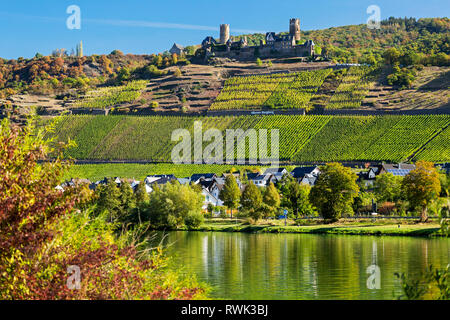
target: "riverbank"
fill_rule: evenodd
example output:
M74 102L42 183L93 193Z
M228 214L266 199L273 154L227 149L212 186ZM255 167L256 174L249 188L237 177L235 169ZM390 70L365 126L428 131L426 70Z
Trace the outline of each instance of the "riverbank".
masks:
M332 224L326 224L300 225L289 224L285 227L284 222L278 221L264 222L254 225L244 221L224 219L220 221L209 221L196 228L179 227L175 231L192 231L215 232L233 232L256 233L286 233L321 234L341 234L350 235L405 236L432 237L442 237L447 236L440 232L440 225L435 222L429 223L399 222L373 222L369 221L343 222L339 222Z

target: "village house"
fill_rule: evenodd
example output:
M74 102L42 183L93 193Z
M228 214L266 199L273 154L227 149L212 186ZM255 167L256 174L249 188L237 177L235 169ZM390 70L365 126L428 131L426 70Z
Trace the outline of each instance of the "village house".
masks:
M292 176L296 179L298 183L311 186L314 186L318 177L320 173L319 167L317 166L310 166L306 167L296 167L291 173Z
M193 174L190 178L190 182L194 184L198 184L201 179L205 180L210 181L217 177L216 174L212 173L206 173L202 174Z
M265 187L269 185L271 181L272 182L275 181L275 178L273 174L267 174L263 173L265 174L250 174L249 173L248 178L249 183L250 181L258 187Z
M159 185L163 185L178 179L172 174L173 175L150 175L145 178L144 182L149 185L151 185L155 183Z
M414 170L416 166L413 164L406 164L401 163L397 164L382 164L380 167L378 175L380 174L387 173L391 173L395 176L401 176L403 177L407 175L410 171Z
M133 180L130 185L134 192L136 191L137 186L141 184L142 183L146 184L145 185L145 189L148 195L149 194L153 192L153 188L149 185L144 182L140 182L140 181Z
M184 47L178 44L174 43L172 47L169 51L171 54L175 54L179 56L183 54L184 54Z
M411 171L415 169L415 164L408 164L400 163L398 164L383 164L375 166L370 167L367 171L360 172L359 177L359 181L362 181L366 187L373 186L377 176L382 175L380 174L390 173L396 176L404 177Z
M288 172L285 168L269 168L267 169L266 169L263 175L270 175L272 176L269 181L269 183L271 182L275 184L276 183L282 180L283 176L289 173Z

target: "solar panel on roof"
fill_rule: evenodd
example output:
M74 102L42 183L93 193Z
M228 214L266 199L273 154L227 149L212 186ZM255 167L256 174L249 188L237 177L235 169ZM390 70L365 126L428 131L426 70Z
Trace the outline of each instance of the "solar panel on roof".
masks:
M391 173L396 176L404 176L408 174L411 170L407 169L388 169L387 172Z

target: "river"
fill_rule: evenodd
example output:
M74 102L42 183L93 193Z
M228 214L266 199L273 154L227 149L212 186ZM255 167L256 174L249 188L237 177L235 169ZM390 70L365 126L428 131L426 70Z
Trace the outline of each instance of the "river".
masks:
M165 252L183 267L183 272L196 274L199 279L206 282L213 287L211 294L212 298L234 299L266 299L270 300L283 299L394 299L400 292L399 282L393 273L400 272L416 274L430 265L443 268L450 263L450 239L446 238L431 239L408 237L292 234L260 234L205 232L168 232L164 240L164 244L170 244Z

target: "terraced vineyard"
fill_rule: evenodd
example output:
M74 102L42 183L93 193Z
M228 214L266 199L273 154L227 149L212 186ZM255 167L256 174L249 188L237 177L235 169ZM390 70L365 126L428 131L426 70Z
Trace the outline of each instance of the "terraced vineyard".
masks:
M276 74L268 76L264 75L259 76L239 77L234 77L227 80L226 81L223 89L210 108L212 110L245 109L259 108L264 104L278 86L280 82L292 81L295 75L293 74Z
M370 159L374 157L378 157L382 160L390 160L398 162L405 159L405 154L410 156L422 146L426 144L429 139L443 128L449 124L449 116L433 116L431 119L430 116L400 116L398 122L391 127L386 129L385 133L359 156L363 159Z
M366 117L332 117L321 131L317 133L311 141L307 144L295 155L294 160L299 162L320 161L344 161L361 160L360 155L362 151L367 149L383 135L386 129L394 125L399 121L398 117L385 116L383 117L370 116ZM377 156L375 159L380 160Z
M78 159L107 160L141 160L159 162L171 162L171 151L178 142L171 141L172 132L177 129L187 129L190 133L194 144L193 132L195 121L201 121L203 131L214 128L220 130L225 141L225 130L230 129L265 129L269 130L268 141L268 150L270 150L270 142L271 130L278 129L280 134L279 151L280 160L290 162L309 162L367 160L404 161L415 155L415 159L424 159L439 162L450 161L449 147L450 143L449 129L450 115L424 115L420 116L243 116L217 117L177 117L91 116L68 116L58 124L56 134L59 140L65 141L69 137L77 141L78 147L67 151L66 155ZM211 143L203 141L203 148Z
M442 161L439 159L450 159L450 126L449 126L443 130L443 132L433 139L421 150L415 155L414 160L427 160L437 162Z
M132 81L125 85L121 86L100 88L100 89L90 91L80 100L74 103L74 107L89 108L96 108L101 109L112 106L124 103L132 102L140 97L141 93L141 90L145 88L147 81L140 80L138 81Z
M231 78L226 81L223 89L211 106L211 110L252 109L257 109L263 107L267 107L277 109L288 109L303 108L308 110L312 107L310 101L315 95L326 79L331 74L332 68L325 69L285 74L260 75L256 76L240 77ZM359 108L362 102L368 93L370 85L370 67L361 67L353 66L344 72L344 76L336 90L331 95L329 102L326 106L327 109L350 109Z
M369 90L370 83L368 78L368 74L370 70L368 67L350 67L347 71L342 80L340 84L331 98L330 103L325 107L328 109L352 109L359 108L362 102L366 96Z
M266 102L265 105L273 108L301 108L310 109L310 100L321 86L326 78L332 71L332 69L322 69L324 70L314 71L300 72L290 81L281 82L271 96Z

